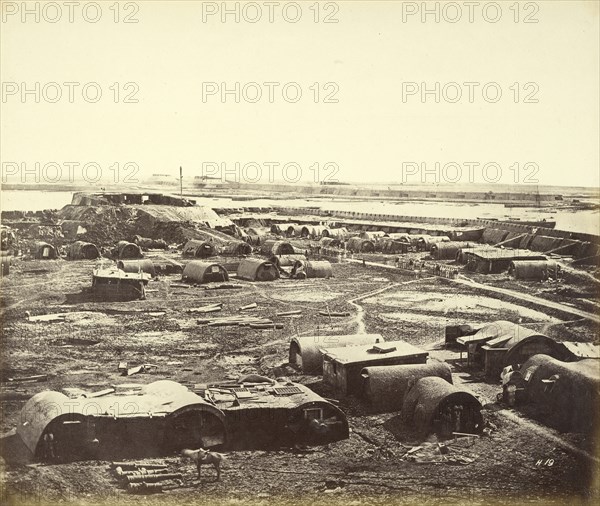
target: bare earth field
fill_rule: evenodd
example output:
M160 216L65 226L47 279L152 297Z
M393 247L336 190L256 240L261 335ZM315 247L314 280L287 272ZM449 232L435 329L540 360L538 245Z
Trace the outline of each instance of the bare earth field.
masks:
M2 504L73 502L79 504L113 503L180 504L211 502L266 504L273 503L344 503L350 505L400 503L453 504L519 503L560 504L597 503L599 496L597 448L592 440L576 434L562 434L495 401L501 385L486 383L462 363L458 353L443 348L444 329L447 324L483 324L500 318L530 325L557 339L589 342L598 339L598 324L557 310L433 277L420 279L398 271L348 263L334 264L334 278L326 280L281 280L263 283L231 281L244 287L238 290L205 290L201 287L176 288L180 275L165 276L150 282L146 300L121 303L95 302L90 296L92 261L17 261L1 282L2 312L1 432L6 434L17 425L21 407L35 392L77 387L91 392L124 382L150 383L159 379L170 379L190 386L251 373L286 377L308 385L325 398L333 395L318 377L300 376L287 364L289 338L294 335L369 333L381 333L387 340L402 339L429 350L431 354L452 364L454 381L471 389L482 401L491 432L463 451L473 462L466 464L412 462L403 456L417 442L403 433L397 413L373 414L358 398L341 399L340 406L348 415L351 432L348 440L303 450L229 452L220 482L214 481L214 470L206 468L199 482L193 464L182 464L175 455L160 459L184 474L184 486L158 495L138 496L128 494L108 469L109 462L90 461L49 465L24 462L17 446L2 445ZM597 305L589 300L589 288L576 283L556 287L543 283L517 283L502 276L472 276L475 280L569 304L584 311L597 312ZM285 324L282 330L256 330L248 328L208 327L196 323L197 316L185 310L214 302L223 302L222 316L237 314L240 306L256 301L258 308L250 312ZM119 362L156 365L148 372L125 378L116 370ZM69 313L65 322L29 323L26 314ZM47 381L35 383L10 383L8 378L47 374ZM351 317L333 318L319 315L319 310L350 311ZM302 308L301 317L275 317L276 312ZM566 300L564 289L573 293Z

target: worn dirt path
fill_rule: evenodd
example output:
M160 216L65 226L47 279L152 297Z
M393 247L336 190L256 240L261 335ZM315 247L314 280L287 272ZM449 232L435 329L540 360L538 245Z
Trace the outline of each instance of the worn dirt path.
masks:
M583 311L574 307L552 301L513 290L482 284L461 275L457 279L443 278L451 282L460 284L466 286L500 294L548 308L552 309L600 323L600 315ZM365 261L363 265L371 266L393 270L397 270L396 266L374 262ZM362 264L364 261L357 259L346 259L347 262Z

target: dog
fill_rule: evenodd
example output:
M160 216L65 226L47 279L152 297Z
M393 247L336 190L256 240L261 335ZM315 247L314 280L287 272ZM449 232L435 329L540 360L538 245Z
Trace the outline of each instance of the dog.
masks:
M221 472L221 464L225 459L225 455L221 453L213 452L201 448L196 450L185 449L181 451L182 460L191 460L196 463L199 480L201 477L201 466L207 464L212 464L218 474L216 480L219 481Z

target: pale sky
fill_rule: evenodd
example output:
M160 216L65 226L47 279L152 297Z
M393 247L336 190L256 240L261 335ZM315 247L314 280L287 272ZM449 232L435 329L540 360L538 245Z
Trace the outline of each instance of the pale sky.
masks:
M402 163L417 162L435 171L434 163L496 162L501 170L499 183L511 183L515 177L514 163L534 163L539 169L530 179L544 185L599 186L599 22L597 1L556 1L520 2L519 22L515 22L514 0L499 2L502 18L495 23L484 20L481 1L470 24L468 1L444 8L444 2L426 2L429 9L439 8L440 22L436 23L433 14L421 20L420 2L320 2L320 22L314 23L315 1L300 2L302 18L294 24L283 19L282 6L291 20L298 12L284 0L274 7L274 23L269 23L269 2L257 2L244 10L244 2L238 2L239 24L231 13L223 23L219 12L203 21L203 10L221 9L221 2L155 1L121 2L119 24L114 22L114 1L100 2L102 16L97 23L85 22L81 8L90 2L73 7L73 23L68 22L69 6L57 1L63 17L55 23L48 22L58 14L54 6L41 10L39 23L31 13L22 22L22 2L2 2L1 79L3 84L0 161L35 167L34 162L97 162L106 177L113 177L110 166L134 161L139 167L138 178L161 172L176 175L181 164L187 176L201 174L202 163L215 162L234 170L234 163L295 162L302 168L302 181L314 179L314 163L336 163L338 181L402 181ZM222 82L232 89L236 84L258 83L263 96L256 104L228 95L224 104L219 93ZM421 102L421 82L433 90L436 84L458 83L463 96L456 104L430 94ZM103 93L98 103L88 103L80 92L85 83L98 83L87 90L92 99L98 86ZM290 99L299 88L303 95L296 104L285 101L281 89L287 82ZM490 99L499 88L503 95L496 104L485 100L481 90L487 82ZM217 83L217 94L203 98L203 83ZM35 93L22 96L23 83L33 91L39 82L40 102L35 103ZM274 82L274 103L269 103L267 82ZM402 97L402 89L415 90L405 83L416 83L416 94ZM124 97L134 89L137 103L124 103ZM471 104L465 82L476 83ZM333 91L338 103L324 103L324 97ZM71 104L67 82L77 82ZM57 88L51 82L59 83L62 98L52 104ZM447 98L453 100L457 87L446 86ZM407 178L408 183L419 183L420 172ZM496 17L495 7L487 7L488 20ZM474 169L475 182L483 182L480 169ZM314 83L319 83L318 103L314 103ZM119 83L118 104L114 100L114 83ZM465 169L459 183L468 183L469 172ZM90 20L97 15L91 6L85 11ZM272 169L276 180L281 178L282 168ZM459 11L463 17L455 23L448 22ZM259 8L263 19L250 23ZM122 23L127 14L138 23ZM257 87L245 88L252 99ZM323 23L327 14L338 23ZM524 103L529 95L538 103ZM523 23L526 16L538 23ZM270 172L263 168L263 183ZM528 175L521 169L520 182Z

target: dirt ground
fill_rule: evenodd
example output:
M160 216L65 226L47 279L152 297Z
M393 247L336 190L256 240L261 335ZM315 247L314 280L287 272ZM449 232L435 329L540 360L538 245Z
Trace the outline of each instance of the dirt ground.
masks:
M220 482L214 481L214 471L207 468L199 482L193 465L181 463L175 455L160 459L184 474L183 487L146 497L128 494L108 469L109 462L90 461L50 465L19 461L17 451L2 447L2 504L118 503L179 504L222 501L230 504L313 503L377 504L398 503L448 504L461 503L484 504L506 502L553 504L597 502L600 495L595 443L580 434L562 434L495 401L501 385L483 382L481 374L467 369L457 353L442 347L445 325L464 323L481 324L500 319L522 322L561 340L597 341L598 325L554 310L485 293L438 278L417 279L401 272L346 263L334 264L334 278L326 280L287 280L259 283L231 280L244 288L235 290L205 290L201 287L178 288L180 275L164 276L150 283L146 300L117 303L96 302L88 294L94 261L16 261L9 276L2 279L2 380L0 429L4 434L15 428L23 403L38 391L71 388L95 391L124 382L148 383L167 378L190 386L251 373L285 377L306 384L325 397L334 396L318 377L299 376L287 364L289 338L294 335L368 333L380 333L387 339L402 339L429 350L432 356L449 361L455 382L469 387L482 401L490 432L460 451L473 461L467 464L412 462L404 456L411 447L422 442L408 438L401 428L397 413L374 414L357 398L340 399L340 405L349 417L350 439L306 450L229 452ZM186 310L213 302L223 302L222 316L238 314L241 306L255 301L259 308L247 312L283 323L283 329L213 328L195 323L198 317ZM511 283L510 288L565 302L546 284ZM125 378L116 370L119 362L156 365L150 372ZM29 323L26 314L68 313L65 322ZM47 382L11 383L12 378L48 374ZM336 318L319 315L319 310L350 311L351 317ZM301 317L275 317L276 312L302 308ZM597 311L597 304L587 301L575 303L586 311ZM508 287L506 278L488 277L485 281ZM582 286L560 286L565 289L588 293Z

